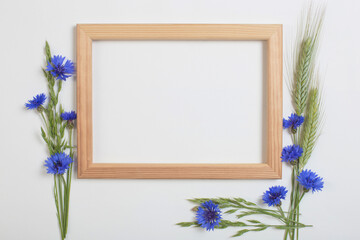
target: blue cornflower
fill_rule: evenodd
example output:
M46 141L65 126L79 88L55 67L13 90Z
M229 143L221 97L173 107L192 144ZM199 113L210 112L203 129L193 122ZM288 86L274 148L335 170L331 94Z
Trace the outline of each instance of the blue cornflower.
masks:
M284 129L291 128L291 130L294 132L292 133L296 133L296 129L301 126L301 125L304 121L304 117L300 115L300 116L294 113L292 113L288 118L288 120L287 121L284 117L283 122L283 127Z
M319 191L321 191L324 185L324 183L323 178L320 178L316 173L311 171L312 170L303 170L299 175L297 179L297 180L304 188L305 192L312 190L312 192Z
M77 117L77 113L76 115L75 111L70 111L72 112L65 112L61 114L61 118L66 121L67 121L67 123L66 127L69 129L73 129L74 127L74 121Z
M46 95L43 93L40 94L36 95L37 96L33 97L33 99L28 101L28 103L25 103L26 108L30 110L31 109L36 109L40 110L46 99Z
M45 162L45 166L47 167L47 173L52 174L64 174L67 169L69 169L70 165L73 161L71 157L68 155L64 153L55 153L55 154L50 156Z
M303 152L303 149L298 145L290 145L292 146L287 146L283 148L282 153L282 157L281 155L282 162L290 162L290 163L300 158Z
M69 121L75 120L77 117L77 115L75 111L70 111L72 112L65 112L61 114L61 118L64 120Z
M200 207L198 208L196 217L197 221L201 226L201 227L206 228L207 231L214 230L214 227L219 225L221 221L221 212L217 204L213 203L210 199L209 201L202 203Z
M280 206L281 204L281 199L285 199L287 191L285 187L281 186L272 186L274 187L270 187L266 192L265 191L262 198L264 202L264 203L268 204L269 208L271 206Z
M64 63L65 57L64 57L60 55L56 56L53 56L51 59L51 64L49 61L48 63L46 71L48 71L57 79L66 81L66 79L72 75L75 71L75 67L73 62L69 60L66 61L64 65Z

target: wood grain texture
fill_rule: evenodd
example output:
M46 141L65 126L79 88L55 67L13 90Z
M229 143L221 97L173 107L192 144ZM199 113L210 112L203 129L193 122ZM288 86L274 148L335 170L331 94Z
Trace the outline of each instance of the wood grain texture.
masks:
M267 97L268 101L267 106L267 162L271 168L275 169L280 179L282 175L282 167L280 159L282 147L282 137L283 129L282 124L283 106L282 93L283 85L282 87L283 79L283 59L282 26L280 26L267 41L268 45L268 55L267 66L268 70L267 79Z
M282 50L282 25L255 25L233 24L78 24L77 29L77 100L78 122L77 126L78 140L78 178L160 179L268 179L281 178L281 163L280 158L282 146L282 63L283 59ZM220 40L260 40L267 41L267 62L266 97L267 101L266 124L266 163L260 164L164 164L118 163L93 163L92 87L92 40L209 40L213 41Z
M92 41L83 30L78 26L77 29L77 124L77 133L78 167L78 177L81 177L82 173L86 171L92 162L93 148L92 125Z
M101 163L90 164L88 169L82 174L80 178L112 178L135 179L256 179L270 179L279 178L278 173L267 164L139 164Z
M268 40L281 25L269 25L225 24L81 24L77 26L85 31L92 40Z

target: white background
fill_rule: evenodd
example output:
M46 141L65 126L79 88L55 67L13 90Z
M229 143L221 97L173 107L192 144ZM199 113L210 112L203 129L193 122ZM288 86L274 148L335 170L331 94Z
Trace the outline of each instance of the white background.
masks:
M264 93L266 89L266 44L262 41L93 41L93 116L94 162L178 163L261 163L265 157L262 139L266 139L265 123L266 97Z
M1 65L0 99L2 114L0 120L0 148L1 152L0 183L0 239L9 240L34 239L38 240L59 239L52 193L52 177L45 174L43 163L47 156L46 149L39 132L40 119L35 113L24 110L24 103L36 93L46 92L46 82L42 75L40 67L44 64L43 49L45 39L50 42L53 52L75 59L75 23L278 23L284 25L285 54L288 44L294 35L297 20L304 1L267 0L241 1L237 0L219 1L197 1L189 0L175 1L147 0L137 1L39 1L2 1L0 5L0 28L2 32L0 41ZM357 239L360 209L356 206L360 199L357 173L360 166L358 152L360 130L358 126L360 94L360 49L358 45L360 34L358 30L360 3L354 0L341 1L329 0L321 47L320 57L325 89L326 122L320 139L308 166L325 178L325 187L322 192L305 196L302 207L302 221L315 227L300 231L301 239ZM194 197L240 196L252 201L259 202L261 194L272 185L289 185L289 168L284 165L283 180L79 180L73 179L70 217L69 238L74 240L123 239L129 240L148 239L160 240L171 239L185 240L194 239L228 239L235 229L220 230L213 232L206 232L199 229L184 229L174 226L176 222L193 220L193 213L188 210L194 206L185 200ZM62 100L67 110L74 108L76 83L70 78L64 85ZM282 239L282 231L268 230L260 233L250 233L242 239ZM289 94L284 83L284 114L289 115L291 110ZM284 133L284 144L290 144L288 136Z

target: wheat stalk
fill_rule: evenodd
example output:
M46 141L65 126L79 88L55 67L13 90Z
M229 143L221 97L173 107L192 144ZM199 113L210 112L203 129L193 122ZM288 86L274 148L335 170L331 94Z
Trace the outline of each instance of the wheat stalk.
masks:
M292 81L292 91L294 107L297 115L302 115L306 109L306 105L308 101L309 89L314 77L313 76L313 70L315 67L315 59L318 49L318 44L325 11L325 8L320 7L315 9L311 6L307 12L306 20L306 24L300 23L299 26L299 30L297 38L297 43L295 47L294 57L294 69Z
M321 99L318 87L312 87L309 92L309 99L306 111L305 117L305 121L304 123L300 140L300 144L303 149L303 153L299 160L300 169L303 169L310 157L312 153L319 135L322 115L321 106Z

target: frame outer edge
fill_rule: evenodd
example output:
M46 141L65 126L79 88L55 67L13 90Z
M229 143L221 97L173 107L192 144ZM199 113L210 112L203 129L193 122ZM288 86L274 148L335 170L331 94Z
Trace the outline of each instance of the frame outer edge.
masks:
M280 157L282 146L282 64L283 57L282 54L282 25L278 24L260 25L246 25L246 31L253 26L253 32L254 36L253 40L267 40L268 52L268 68L267 83L268 105L267 110L272 110L272 115L268 114L267 135L267 151L271 148L271 155L267 152L267 164L261 164L267 166L259 167L260 172L255 173L256 167L246 168L239 170L229 168L221 172L209 164L203 164L203 168L200 172L198 167L185 166L186 164L178 169L174 166L166 167L160 167L161 164L150 164L141 167L140 163L138 167L121 167L123 164L116 164L100 167L101 164L93 163L92 154L93 149L92 132L92 39L101 40L109 39L103 34L109 33L109 29L101 32L101 26L107 26L107 28L112 28L110 24L97 25L77 24L77 70L81 70L77 72L77 100L78 122L77 135L78 133L78 178L107 178L130 179L207 179L211 178L216 179L272 179L281 178L281 164ZM264 39L260 29L264 30L265 26L269 26L267 30L273 32ZM245 38L233 38L236 40L248 40L253 39L249 36ZM219 40L225 37L211 38L207 40ZM191 36L187 35L186 40L192 40ZM134 24L133 26L140 27L144 25ZM121 24L115 24L117 30ZM148 40L153 38L139 38L144 40ZM226 168L226 163L219 170ZM128 28L132 25L126 24L125 27ZM207 169L207 173L202 172L203 169ZM151 24L146 24L146 26L151 28ZM167 38L160 38L160 40L167 40ZM187 27L185 24L179 27ZM193 40L199 39L199 37L195 37ZM239 173L244 174L239 177Z

